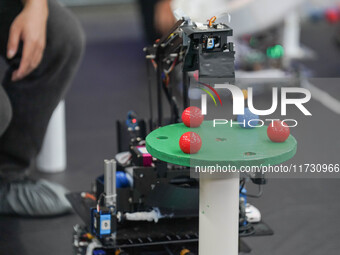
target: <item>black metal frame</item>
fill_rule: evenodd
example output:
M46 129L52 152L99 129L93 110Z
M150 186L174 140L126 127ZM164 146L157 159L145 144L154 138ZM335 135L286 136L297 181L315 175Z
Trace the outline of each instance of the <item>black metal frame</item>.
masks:
M183 62L182 75L183 82L182 91L182 100L183 110L189 106L188 92L190 84L190 80L188 72L198 70L200 70L200 77L205 81L215 81L219 78L219 81L228 82L233 82L235 77L234 66L234 57L235 53L233 43L228 42L228 37L232 36L233 32L231 28L224 24L220 24L209 27L205 29L199 29L194 25L190 24L190 20L185 20L184 18L177 21L175 25L159 40L152 46L144 48L146 55L146 60L150 59L154 61L156 77L157 91L157 127L164 125L162 90L170 106L171 110L171 114L170 123L176 123L180 120L179 112L180 110L172 96L172 92L163 85L163 68L171 63L171 60L176 56L176 65ZM148 61L147 60L148 69L150 112L151 123L153 124L153 117L151 87L151 75ZM212 37L218 38L220 46L212 49L206 48L207 40Z

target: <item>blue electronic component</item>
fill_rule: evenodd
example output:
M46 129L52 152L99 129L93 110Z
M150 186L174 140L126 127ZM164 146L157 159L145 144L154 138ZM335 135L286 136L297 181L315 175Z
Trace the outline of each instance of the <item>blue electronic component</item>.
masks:
M99 249L101 250L95 250L93 251L93 255L106 255L107 254L106 251Z
M129 178L128 174L125 174L127 173L121 171L117 171L116 174L116 187L118 188L122 188L131 187L132 185L132 181L129 179L132 179L131 177ZM99 183L103 186L104 186L104 176L99 176L96 181Z
M137 130L139 126L137 118L137 114L133 111L129 111L127 115L126 124L129 129L133 130Z
M104 214L99 216L100 222L100 235L107 235L111 234L111 215L109 214Z
M130 187L130 183L127 177L127 174L123 172L119 171L117 171L116 174L116 184L117 188L123 188Z
M215 46L215 39L213 38L208 38L207 44L206 48L209 49L213 49Z
M239 196L244 199L244 206L246 206L247 202L247 194L246 196L247 191L245 187L244 186L242 190L241 191L241 192Z
M102 210L98 212L97 209L93 208L91 210L91 230L92 234L93 234L100 238L111 235L112 231L112 221L113 219L110 211L108 210Z

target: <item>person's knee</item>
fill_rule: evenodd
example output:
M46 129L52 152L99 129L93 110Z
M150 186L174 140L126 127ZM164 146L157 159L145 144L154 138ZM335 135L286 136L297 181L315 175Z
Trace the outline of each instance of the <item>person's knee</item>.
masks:
M53 0L49 0L49 5L50 11L48 24L47 29L47 42L46 46L44 60L54 65L58 65L58 63L64 65L75 66L80 60L84 50L85 42L85 36L82 28L79 22L75 16L68 10L60 5L57 1Z
M64 29L60 31L61 36L64 38L64 44L61 53L64 57L65 59L68 58L69 64L73 64L78 63L82 56L84 51L85 45L85 35L81 26L79 22L76 18L71 15L70 20L71 21L68 26Z
M0 136L4 133L9 125L12 118L12 108L9 100L7 96L0 91Z

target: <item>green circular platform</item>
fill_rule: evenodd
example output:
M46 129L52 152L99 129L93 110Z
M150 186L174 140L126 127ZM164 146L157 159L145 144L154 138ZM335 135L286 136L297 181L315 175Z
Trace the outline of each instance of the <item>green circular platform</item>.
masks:
M282 163L290 159L295 155L297 147L297 142L291 134L284 143L273 143L267 136L267 126L259 128L248 129L242 128L238 125L217 125L215 128L212 121L204 121L202 125L198 128L188 128L183 123L175 124L159 128L150 133L146 139L146 146L149 153L154 157L166 162L178 165L187 166L209 166L217 164L223 166L229 165L237 167L246 166L274 165ZM182 134L189 131L197 132L202 140L202 146L200 151L196 154L186 154L182 152L179 146L179 140Z

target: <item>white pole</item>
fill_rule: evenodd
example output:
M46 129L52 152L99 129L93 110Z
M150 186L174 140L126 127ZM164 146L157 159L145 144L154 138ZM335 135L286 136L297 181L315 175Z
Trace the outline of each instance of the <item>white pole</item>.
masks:
M231 174L224 179L200 178L200 200L199 223L199 255L238 255L239 231L239 174Z
M303 55L303 50L301 49L300 42L300 35L301 31L300 22L300 17L298 11L294 10L290 12L289 13L284 20L283 37L283 45L285 52L285 60L288 61L293 58L301 58Z
M63 172L66 168L66 145L65 122L65 103L66 102L62 101L55 110L53 114L49 123L41 151L37 158L37 167L40 171L50 173Z

